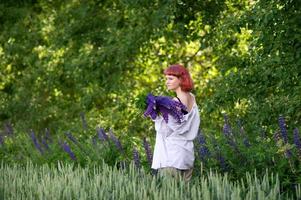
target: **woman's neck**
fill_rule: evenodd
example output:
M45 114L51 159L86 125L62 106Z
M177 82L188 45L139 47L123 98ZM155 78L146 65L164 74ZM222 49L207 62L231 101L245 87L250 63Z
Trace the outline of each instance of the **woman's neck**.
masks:
M186 95L188 92L183 91L181 88L182 87L178 87L175 91L177 96L180 97Z

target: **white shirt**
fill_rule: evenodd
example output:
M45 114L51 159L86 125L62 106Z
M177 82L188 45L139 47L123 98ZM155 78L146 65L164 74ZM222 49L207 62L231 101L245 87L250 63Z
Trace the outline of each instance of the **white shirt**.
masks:
M184 116L180 123L176 121L176 119L170 115L168 117L168 123L166 123L162 116L158 116L155 120L156 139L153 158L152 167L153 169L157 169L167 167L173 167L179 169L189 169L193 167L194 159L194 148L193 141L196 137L198 133L200 122L200 118L198 108L195 102L190 112Z

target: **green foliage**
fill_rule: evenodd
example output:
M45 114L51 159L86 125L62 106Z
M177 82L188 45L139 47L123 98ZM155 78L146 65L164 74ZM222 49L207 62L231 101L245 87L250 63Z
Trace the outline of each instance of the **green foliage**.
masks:
M135 102L135 106L143 112L146 110L147 106L146 97L147 99L147 94L142 94L144 93L140 94L136 97Z
M295 1L282 2L277 0L252 2L248 1L159 1L155 2L139 1L139 5L132 1L101 2L90 0L84 3L52 1L48 2L22 1L14 6L9 3L0 3L1 33L0 37L1 77L0 87L1 121L10 120L18 130L53 128L59 127L63 130L78 124L78 114L83 111L93 120L91 126L100 126L110 127L140 135L141 130L148 124L143 122L135 109L135 99L144 92L164 93L164 85L162 77L162 69L172 63L179 62L185 64L190 70L195 81L195 92L199 102L204 125L215 128L221 117L221 112L226 112L232 116L237 116L244 119L249 130L255 125L265 127L276 123L275 119L281 114L288 117L290 122L296 126L300 121L300 90L300 31L298 18L300 10ZM132 121L137 121L136 125L130 125Z
M202 134L206 143L201 143L198 138L195 142L195 156L194 177L199 177L210 170L214 170L227 175L230 181L238 181L244 177L246 172L250 172L256 170L257 175L262 177L266 172L267 166L271 173L277 174L282 183L281 190L282 194L291 192L293 187L300 182L301 173L300 169L301 159L299 149L290 137L287 144L280 135L276 133L274 137L270 138L264 133L249 133L245 132L242 125L234 126L230 118L228 125L229 133L222 132L217 130L207 129L202 130ZM137 149L140 158L141 168L148 173L152 171L149 165L142 140L143 135L134 135L130 133L119 133L120 137L118 137L122 150L113 136L112 128L106 134L108 138L100 135L101 132L89 129L75 130L64 132L50 133L46 131L45 133L35 134L36 143L32 134L24 133L16 133L4 136L0 142L0 155L1 161L10 164L17 163L23 165L29 160L35 164L52 164L61 161L68 163L74 163L84 167L90 164L98 164L103 162L110 166L116 165L120 168L126 167L134 160L133 155L133 148ZM63 143L67 143L76 158L74 159L63 147ZM205 157L201 150L201 146L206 146L209 151ZM148 130L143 130L144 135L149 135L154 130ZM253 138L247 135L259 135ZM290 130L287 135L291 135Z
M142 146L141 139L145 137L153 144L155 131L152 122L143 117L143 96L151 91L156 95L174 95L166 91L162 72L164 68L173 63L183 63L190 71L195 84L194 94L196 95L202 120L202 127L213 157L204 162L205 169L212 168L222 170L216 157L225 156L232 179L239 179L247 171L257 169L259 174L265 174L262 170L269 166L273 172L277 173L285 188L300 181L295 174L300 174L300 158L294 157L287 159L284 152L291 150L296 156L296 148L292 145L274 141L274 134L279 131L276 119L281 115L287 119L289 134L296 127L300 128L301 120L300 103L301 93L300 76L301 72L300 25L300 7L297 0L284 1L278 0L264 1L231 0L209 1L197 0L169 1L106 1L88 0L84 2L74 1L0 1L0 123L4 124L8 122L12 124L16 134L12 137L0 130L0 136L4 136L5 144L1 146L0 158L8 162L21 162L28 158L39 164L64 160L72 161L56 141L43 156L36 150L27 134L32 128L41 141L46 127L58 138L69 143L77 156L79 164L98 162L103 159L110 165L130 159L133 145L141 152ZM220 133L223 113L243 122L245 135L236 134L232 139L237 145L236 150L229 146L229 140ZM113 143L100 143L97 147L91 146L91 140L95 135L95 127L111 128L119 139L124 142L125 154L119 154ZM69 141L64 134L68 129L80 142L80 146ZM83 127L84 119L80 119L81 113L85 113L87 128ZM246 148L243 142L245 137L249 139L251 146ZM287 136L292 142L292 133Z
M213 28L210 38L207 45L213 48L212 52L217 58L215 62L215 66L219 72L218 76L210 81L205 90L206 91L213 91L211 97L204 96L205 106L205 113L215 118L219 118L220 112L225 111L233 116L243 118L250 129L255 126L260 126L265 128L270 125L274 128L277 122L275 119L282 114L288 118L292 126L296 126L301 123L300 113L298 109L300 106L300 84L300 62L300 28L296 25L300 23L300 7L297 6L297 1L274 1L259 1L249 5L238 11L236 5L230 5L231 9L224 13L217 26Z
M213 134L212 130L203 130L202 133L205 142L199 142L198 138L195 144L197 152L196 155L202 160L196 159L196 168L201 168L201 171L205 171L213 168L228 174L234 180L240 179L245 172L255 170L259 176L263 176L265 172L264 170L267 165L270 172L277 173L282 183L282 191L288 191L295 185L300 182L300 170L301 158L298 152L298 147L294 144L294 140L290 138L287 143L286 143L278 131L271 138L259 129L255 132L245 132L243 126L236 126L228 123L230 132L227 134L223 131L215 131ZM201 147L206 147L208 152L201 151ZM287 135L293 135L290 130ZM250 134L256 137L249 137Z

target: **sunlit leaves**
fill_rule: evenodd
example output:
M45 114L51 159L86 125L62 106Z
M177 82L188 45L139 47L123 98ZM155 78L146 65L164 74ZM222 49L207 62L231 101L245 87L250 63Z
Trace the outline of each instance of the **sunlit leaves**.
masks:
M163 69L173 63L182 63L191 71L195 86L194 92L201 105L201 115L206 116L203 122L215 127L215 120L220 120L222 110L255 121L265 123L281 112L297 117L294 123L300 122L300 114L295 110L300 104L300 83L300 67L299 28L296 23L299 11L294 1L284 2L275 0L271 2L261 1L147 1L101 1L89 0L84 3L79 1L63 2L59 1L27 2L20 2L15 5L9 3L0 5L1 31L0 38L1 98L4 120L10 118L20 127L27 128L61 125L66 128L72 120L76 121L79 112L84 111L88 113L95 123L102 123L125 130L129 129L137 134L143 130L144 123L134 108L134 98L146 92L152 92L157 95L167 94L162 73Z

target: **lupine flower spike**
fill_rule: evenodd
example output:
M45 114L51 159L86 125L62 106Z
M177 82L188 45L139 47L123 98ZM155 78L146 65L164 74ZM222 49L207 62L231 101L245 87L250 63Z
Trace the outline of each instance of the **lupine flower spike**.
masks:
M50 150L49 145L48 146L47 141L45 137L43 137L41 143L42 141L42 143L47 150Z
M150 93L149 93L146 98L147 108L143 115L146 117L150 117L154 120L160 114L162 114L163 119L168 123L168 115L172 116L180 123L183 118L184 114L185 113L182 112L187 110L186 106L179 102L174 100L170 97L164 96L155 96Z
M120 141L119 140L113 133L110 129L110 137L111 139L114 143L119 151L122 153L124 152L123 149L123 148Z
M154 120L157 116L157 107L156 103L155 96L151 95L153 94L148 94L146 98L147 108L145 112L144 113L144 114L146 117L149 116Z
M135 165L137 168L140 168L140 159L139 154L136 148L134 148L133 151L133 157Z
M278 120L279 125L280 129L281 136L285 144L289 143L288 142L288 136L286 126L285 120L283 116L280 116ZM286 157L289 158L292 156L292 152L288 149L286 149L285 154Z
M206 157L210 156L210 153L208 147L207 149L205 138L201 131L200 132L198 138L198 142L200 146L199 150L199 154L201 161L203 161L204 162Z
M42 154L43 154L43 150L36 137L33 130L31 130L31 138L34 144L34 145L38 151Z
M78 141L76 139L70 132L66 132L65 134L68 138L70 140L75 144L78 145Z
M299 155L301 158L301 143L300 139L299 132L298 128L295 128L293 132L294 138L294 143L297 149Z
M152 156L153 158L152 151L150 145L146 139L145 137L143 140L143 144L147 158L147 160L150 166L151 166L152 162Z
M97 134L100 141L109 141L109 138L105 132L103 128L98 128L97 130Z
M221 150L218 144L216 139L213 137L211 137L212 141L211 141L215 151L215 157L214 155L215 159L219 162L221 168L224 172L227 171L227 165L225 160L221 153Z
M233 138L232 136L233 136L228 116L225 113L224 116L224 121L223 132L226 137L227 142L232 148L232 149L240 155L241 155L236 143Z
M283 116L280 116L278 121L280 129L280 131L282 138L284 142L284 143L288 143L288 138L287 133L285 120Z
M59 143L64 151L67 152L72 160L76 160L76 156L75 155L72 151L70 147L67 142L63 142L63 144L60 140Z
M221 154L221 152L219 152L217 156L217 160L219 161L220 165L221 168L223 172L226 172L227 170L227 166L226 162L224 158Z
M228 116L225 114L224 115L224 121L223 132L226 136L230 136L232 131L231 130L231 129Z

